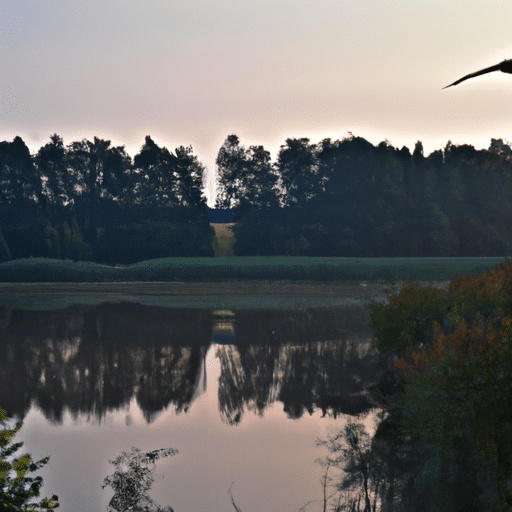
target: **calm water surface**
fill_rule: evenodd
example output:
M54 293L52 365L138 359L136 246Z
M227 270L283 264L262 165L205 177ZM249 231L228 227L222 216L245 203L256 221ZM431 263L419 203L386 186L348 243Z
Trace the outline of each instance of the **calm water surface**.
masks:
M121 303L90 307L81 306L60 311L31 311L0 309L0 406L25 422L17 438L36 459L50 454L50 462L40 473L45 480L44 495L58 494L63 512L104 511L113 491L100 489L104 478L115 468L107 462L133 446L146 450L168 447L178 448L179 454L158 462L152 496L159 504L172 506L176 512L221 512L233 510L228 494L231 484L236 503L245 512L272 511L296 511L310 501L305 510L315 512L322 510L321 467L314 461L324 453L315 445L316 439L337 431L357 414L371 422L371 403L367 397L367 388L375 383L384 365L372 346L368 327L369 307L331 307L296 311L180 309Z

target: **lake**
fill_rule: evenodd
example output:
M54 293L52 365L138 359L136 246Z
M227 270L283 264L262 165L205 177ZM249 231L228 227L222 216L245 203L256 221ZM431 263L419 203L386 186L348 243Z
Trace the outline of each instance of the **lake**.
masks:
M17 437L37 460L49 454L51 462L39 473L44 479L43 495L58 494L63 512L104 511L112 495L111 488L101 489L104 478L115 470L108 460L135 446L145 451L172 446L180 452L157 463L152 496L159 504L172 506L176 512L222 512L234 510L228 494L230 487L238 507L245 512L272 511L296 511L305 505L308 512L322 511L322 469L314 460L326 454L316 447L316 439L339 431L349 419L367 422L370 431L375 411L367 392L382 372L385 364L374 348L368 324L371 303L384 300L383 295L336 303L330 295L323 303L317 296L314 302L262 300L253 308L224 296L221 300L197 301L178 308L179 299L157 305L150 304L151 300L96 300L59 309L44 309L44 295L30 302L31 308L10 309L4 294L0 311L0 406L25 423ZM20 298L13 297L12 304L20 305Z

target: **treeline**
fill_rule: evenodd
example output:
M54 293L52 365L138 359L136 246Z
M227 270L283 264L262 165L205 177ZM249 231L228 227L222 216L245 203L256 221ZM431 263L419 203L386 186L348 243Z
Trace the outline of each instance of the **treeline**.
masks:
M113 147L109 141L95 138L92 142L86 139L64 146L63 139L54 133L48 143L32 156L21 138L17 137L11 142L0 142L0 261L34 256L98 262L112 264L127 264L151 258L174 256L213 256L212 245L213 233L208 222L208 211L203 191L204 168L190 148L180 147L173 152L158 146L148 135L140 151L132 160L123 147Z
M287 139L273 163L268 152L261 146L244 147L236 135L229 136L219 151L217 159L218 175L217 208L235 208L237 214L235 254L240 255L285 255L374 257L455 256L505 256L512 246L511 202L512 192L512 147L501 139L492 139L488 150L476 150L472 145L455 145L448 141L445 148L424 156L422 142L417 142L412 153L407 147L395 148L387 140L375 146L363 138L350 135L342 140L325 139L314 145L307 138Z
M236 135L229 135L218 152L216 208L232 208L236 211L235 255L275 255L368 257L443 256L505 256L512 248L512 147L501 139L492 139L488 150L476 150L473 146L448 144L425 157L421 142L417 142L412 153L405 147L398 149L386 141L375 146L363 138L350 135L341 140L325 139L314 145L307 138L287 139L274 162L263 146L244 147ZM175 256L213 256L212 243L214 234L209 224L204 187L205 169L189 147L179 147L173 152L156 144L149 135L133 160L122 147L101 139L75 141L65 146L61 137L56 134L32 156L21 138L0 142L0 262L31 256L79 260L113 264L127 264L151 258Z

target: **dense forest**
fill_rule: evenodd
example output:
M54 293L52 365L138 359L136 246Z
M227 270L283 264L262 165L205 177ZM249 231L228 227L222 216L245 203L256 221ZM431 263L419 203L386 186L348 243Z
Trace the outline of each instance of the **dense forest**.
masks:
M231 208L236 212L235 255L353 256L362 257L420 256L506 256L512 247L511 203L512 191L512 147L501 139L492 139L488 150L476 150L473 146L448 144L425 157L422 145L418 140L412 153L407 147L395 148L386 140L375 146L366 140L351 134L341 140L325 139L315 145L306 138L287 139L273 163L269 152L262 146L243 147L236 135L229 135L218 152L216 208ZM214 234L210 226L204 188L205 169L189 146L176 148L174 152L159 146L149 136L132 160L123 146L115 147L106 139L76 141L66 145L57 133L33 155L20 137L0 143L0 262L30 256L126 264L157 257L180 256L213 256L212 243Z
M204 169L190 147L179 147L173 152L157 146L149 135L133 162L123 147L113 147L110 142L96 138L92 141L84 140L64 146L62 138L55 134L50 137L50 141L33 156L19 136L10 143L0 142L0 261L33 256L79 260L91 260L110 264L135 262L151 258L174 256L213 256L211 244L213 235L208 219L208 211L203 193L203 179Z
M288 139L280 149L275 163L271 163L269 154L262 146L245 149L235 136L228 137L218 154L217 163L219 178L217 207L234 207L238 213L235 254L375 257L454 256L505 256L511 247L512 147L500 139L492 139L488 150L476 150L473 146L448 143L443 150L436 150L428 156L424 156L422 143L418 141L412 154L406 146L398 150L386 141L375 146L363 138L350 135L341 141L325 139L318 144L311 144L308 139Z

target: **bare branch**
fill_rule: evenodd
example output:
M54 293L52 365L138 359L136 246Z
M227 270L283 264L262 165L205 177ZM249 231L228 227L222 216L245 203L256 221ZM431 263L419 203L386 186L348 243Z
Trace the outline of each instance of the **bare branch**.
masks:
M236 504L231 489L235 481L233 481L228 490L228 495L230 496L231 502L236 511L237 512L242 512Z

